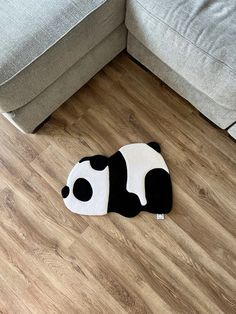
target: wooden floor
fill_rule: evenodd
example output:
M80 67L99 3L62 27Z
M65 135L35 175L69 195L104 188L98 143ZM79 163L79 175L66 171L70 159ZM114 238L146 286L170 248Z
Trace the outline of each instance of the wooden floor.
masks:
M108 65L85 86L54 113L49 121L35 135L23 135L4 119L0 119L0 313L113 313L117 314L124 313L236 313L236 148L235 142L223 131L210 124L188 103L150 73L143 69L123 53ZM170 170L173 182L174 200L173 210L164 221L157 221L153 215L144 212L131 220L114 213L101 217L81 217L71 213L64 207L60 191L72 166L83 156L97 154L111 155L122 145L132 142L147 142L153 140L159 142Z

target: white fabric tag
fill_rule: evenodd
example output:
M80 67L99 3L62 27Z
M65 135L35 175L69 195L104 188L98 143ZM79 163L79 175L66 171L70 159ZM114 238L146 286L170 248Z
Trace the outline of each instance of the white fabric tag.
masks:
M157 219L159 220L163 220L165 218L164 215L165 214L157 214Z

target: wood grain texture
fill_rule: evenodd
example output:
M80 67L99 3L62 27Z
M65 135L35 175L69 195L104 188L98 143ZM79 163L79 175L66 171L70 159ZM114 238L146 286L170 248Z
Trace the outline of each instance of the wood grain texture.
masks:
M54 113L49 121L35 135L23 135L4 119L0 119L0 313L184 313L236 313L236 163L236 145L225 132L209 124L192 106L150 73L133 62L126 53L122 53L102 70L87 84ZM160 142L163 155L169 167L173 182L174 198L173 210L164 221L158 221L150 213L142 213L131 220L114 213L101 217L81 217L71 213L65 208L60 195L60 191L72 166L83 156L97 154L110 155L123 145L132 142Z

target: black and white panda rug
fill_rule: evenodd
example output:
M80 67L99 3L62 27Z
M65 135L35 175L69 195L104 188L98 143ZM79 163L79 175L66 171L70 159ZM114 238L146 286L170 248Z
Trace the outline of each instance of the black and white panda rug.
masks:
M146 144L142 143L129 144L122 147L114 154L110 157L99 155L82 158L73 168L68 176L67 185L62 188L61 193L65 204L68 209L73 212L82 215L103 215L111 212L115 212L127 217L133 217L137 215L142 211L146 211L157 214L157 218L163 219L165 213L169 213L172 207L172 186L168 168L160 152L160 145L154 142Z

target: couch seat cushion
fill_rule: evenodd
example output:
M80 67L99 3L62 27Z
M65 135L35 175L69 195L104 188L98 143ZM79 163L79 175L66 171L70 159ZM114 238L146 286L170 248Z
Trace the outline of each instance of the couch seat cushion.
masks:
M236 103L236 1L208 0L154 0L128 0L126 20L126 24L130 32L155 55L196 88L211 98L217 103L229 109L236 109Z
M71 0L51 1L43 0L37 1L29 0L25 1L21 0L8 0L1 3L0 6L0 110L4 112L16 109L26 104L39 94L96 45L121 24L124 18L124 0Z

